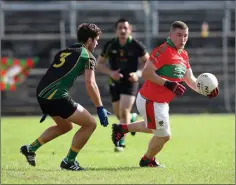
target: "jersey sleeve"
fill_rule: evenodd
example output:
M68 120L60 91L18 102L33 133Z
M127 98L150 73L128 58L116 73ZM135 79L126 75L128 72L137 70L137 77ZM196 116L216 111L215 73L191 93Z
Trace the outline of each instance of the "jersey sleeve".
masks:
M110 41L108 42L104 45L104 46L100 55L105 58L108 58L109 56L109 52L111 45L112 42Z
M191 66L188 60L186 67L187 69L191 68Z
M93 58L88 58L85 64L85 70L95 70L96 66L96 60Z
M143 57L147 52L146 46L140 41L137 41L138 51L138 57Z
M149 59L152 63L153 61L153 63L157 69L161 68L165 63L163 61L163 54L160 53L159 48L155 48L152 52ZM166 60L168 59L164 59L164 61Z
M87 50L88 49L82 48L82 51L80 56L80 60L83 61L85 71L86 70L95 70L96 66L96 60L94 56L93 57L92 53Z

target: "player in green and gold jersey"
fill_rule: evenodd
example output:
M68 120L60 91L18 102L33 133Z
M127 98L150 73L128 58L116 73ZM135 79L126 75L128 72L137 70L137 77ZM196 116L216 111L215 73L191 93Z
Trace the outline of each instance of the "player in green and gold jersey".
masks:
M97 108L97 111L100 122L103 126L108 126L108 115L110 114L103 106L101 99L100 94L95 78L95 72L96 60L92 53L98 43L99 36L102 31L94 24L90 24L84 23L78 26L77 37L78 43L61 50L57 52L52 63L39 83L37 89L37 98L45 119L46 115L50 115L56 124L46 129L31 145L25 145L20 148L21 152L26 158L28 163L33 166L36 166L35 158L36 154L35 153L42 145L70 131L73 127L73 123L77 124L81 127L75 135L73 139L72 144L67 156L62 161L60 167L67 170L78 171L83 169L76 160L76 156L86 143L96 128L96 122L93 116L83 107L79 104L74 102L68 93L69 90L73 85L77 77L85 73L85 82L88 93L94 104Z

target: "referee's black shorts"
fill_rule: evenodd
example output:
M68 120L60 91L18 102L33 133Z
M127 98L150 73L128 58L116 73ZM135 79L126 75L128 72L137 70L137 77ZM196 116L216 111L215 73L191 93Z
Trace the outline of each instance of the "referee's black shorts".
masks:
M138 91L139 86L139 82L137 82L133 83L127 80L127 81L118 82L114 82L109 85L109 89L111 97L112 102L119 101L120 99L120 95L122 94L127 95L136 96Z
M68 118L69 117L75 112L77 108L77 104L68 96L65 97L60 99L56 99L50 100L38 97L37 96L38 102L39 104L43 114L47 114L51 116L51 117L55 116L59 116L64 119Z

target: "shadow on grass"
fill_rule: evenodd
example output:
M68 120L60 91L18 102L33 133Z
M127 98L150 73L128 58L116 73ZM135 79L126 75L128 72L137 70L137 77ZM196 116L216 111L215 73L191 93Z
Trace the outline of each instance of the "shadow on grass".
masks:
M33 168L3 168L1 169L2 173L4 171L21 172L25 172L27 173L28 171L33 172L31 171L42 172L54 172L63 171L60 169L56 169L58 168L52 169L42 169L35 167L31 167Z
M66 172L66 170L63 170L59 168L51 169L45 169L34 167L30 168L1 168L2 173L4 171L21 172L33 171L40 172L56 172L61 171ZM125 171L130 171L134 170L141 169L140 167L129 167L125 166L123 167L105 167L97 168L89 167L85 167L85 170L83 171L122 171L120 170Z
M133 167L128 166L130 167L125 166L123 167L106 167L96 168L90 167L86 168L86 170L91 171L121 171L119 170L125 171L129 171L138 169L142 169L141 168L137 166Z

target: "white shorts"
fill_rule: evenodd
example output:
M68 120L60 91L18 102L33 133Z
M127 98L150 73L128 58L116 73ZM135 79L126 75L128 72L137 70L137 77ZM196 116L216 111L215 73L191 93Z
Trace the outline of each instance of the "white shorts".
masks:
M161 137L170 136L171 134L169 120L169 104L167 103L159 103L148 100L143 97L142 96L139 92L136 99L136 105L139 112L143 118L146 124L146 127L152 130L154 134L155 135Z

